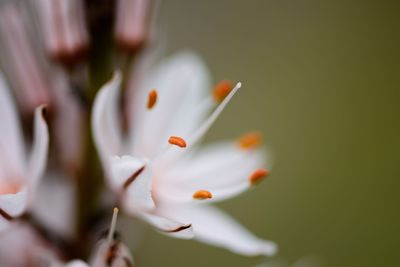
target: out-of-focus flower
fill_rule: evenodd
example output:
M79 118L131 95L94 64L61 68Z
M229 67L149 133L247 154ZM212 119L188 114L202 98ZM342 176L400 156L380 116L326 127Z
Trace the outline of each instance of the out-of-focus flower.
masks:
M115 36L116 41L119 46L123 49L129 52L133 52L142 47L146 40L149 34L151 8L153 0L118 0L117 3L116 13Z
M42 175L47 161L48 139L49 139L47 125L43 117L44 107L42 106L36 109L34 120L34 136L31 151L26 150L16 109L4 79L0 73L0 121L1 125L0 130L0 229L5 228L11 220L20 215L27 209L32 201L34 193Z
M113 215L110 227L107 237L102 239L99 243L90 260L90 265L84 262L79 260L75 260L64 264L58 261L54 261L49 265L52 267L84 267L88 266L93 267L133 267L133 258L130 253L129 249L120 241L115 238L116 234L115 233L117 219L118 209L114 207Z
M113 215L110 227L108 231L108 235L106 239L101 240L96 251L95 252L92 257L90 266L95 267L109 267L107 266L116 267L129 267L133 266L133 259L127 246L124 245L121 241L117 240L115 232L118 212L118 208L114 208Z
M56 251L52 249L48 243L41 239L41 238L29 225L19 222L11 224L8 230L0 233L0 266L5 267L34 266L42 266L38 264L43 257L57 257Z
M50 82L46 74L44 65L39 56L40 52L39 43L34 39L29 18L23 4L19 1L5 1L0 4L0 44L1 52L0 57L3 69L7 76L14 91L19 104L23 108L22 112L31 114L36 107L43 104L51 104Z
M226 248L234 252L246 255L271 255L277 251L275 243L257 238L220 210L207 204L233 197L249 188L269 173L263 168L265 156L262 150L258 149L260 138L258 134L250 134L236 142L219 143L201 148L196 146L240 87L240 82L235 87L226 82L217 85L213 95L209 93L210 79L206 68L198 57L190 53L182 53L162 63L152 71L135 90L134 101L127 104L134 106L128 137L123 140L119 123L119 86L122 79L117 72L113 79L101 89L96 98L93 113L92 124L95 140L111 189L119 195L121 204L126 212L139 217L148 222L164 233L178 237L191 237L191 230L197 240Z
M41 30L44 38L44 43L47 53L56 60L68 65L73 63L78 60L87 50L89 43L89 38L87 28L85 24L85 18L84 1L80 0L70 0L66 1L62 0L38 0L33 2L34 6L37 12Z
M89 267L89 265L83 261L81 260L74 260L65 264L57 263L52 264L51 267Z

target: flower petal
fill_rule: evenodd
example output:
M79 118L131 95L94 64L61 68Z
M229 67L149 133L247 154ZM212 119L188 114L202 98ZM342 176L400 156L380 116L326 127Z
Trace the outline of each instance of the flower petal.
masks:
M32 205L32 209L31 211L38 222L49 230L55 232L63 237L68 238L74 234L74 229L70 226L74 224L76 217L75 211L76 207L76 194L73 181L63 173L61 172L51 172L46 175L41 183L37 187L35 199Z
M18 114L13 100L10 94L9 89L2 74L0 72L0 125L1 123L0 132L0 156L1 160L0 169L0 174L3 178L16 177L20 178L23 177L25 169L25 151L22 134L19 122Z
M146 212L143 212L137 215L150 224L154 226L157 230L166 235L177 238L186 239L190 239L194 237L193 232L193 228L191 223L183 223L178 220L173 220L166 217Z
M24 212L27 205L27 194L26 189L23 190L15 194L10 194L0 195L0 231L4 230L9 224L10 223L10 219L14 218L20 215Z
M172 206L164 207L161 212L165 215L178 220L186 222L192 222L195 239L205 243L225 248L233 252L247 256L253 256L262 255L271 256L277 252L277 246L273 242L260 239L255 236L222 211L214 207L207 205L188 205L184 206Z
M9 214L10 216L15 217L23 213L24 210L26 205L27 199L27 193L25 189L15 194L12 194L0 195L0 208Z
M122 79L121 75L117 70L113 76L112 80L103 86L99 91L95 99L92 116L92 123L93 137L102 163L107 175L110 175L109 170L109 160L112 155L119 155L122 137L119 121L118 105L119 89Z
M151 166L144 160L139 159L126 155L121 157L117 156L112 157L111 166L111 179L110 184L117 193L123 192L122 204L124 205L124 209L133 213L137 211L148 210L154 209L155 205L151 193L151 185L152 181L151 176Z
M88 267L90 266L86 263L80 260L74 260L70 262L65 265L65 267Z
M210 85L210 80L208 72L202 61L194 54L186 52L187 53L181 53L161 63L149 76L138 89L135 105L136 109L131 127L131 133L132 151L134 155L140 155L148 158L152 158L158 154L167 144L168 137L174 135L185 137L192 133L204 119L208 112L211 106L207 105L201 105L207 98ZM146 106L148 94L154 87L158 93L158 100L156 105L151 110L147 111Z
M37 184L42 177L46 165L47 159L48 150L49 142L49 137L48 128L45 120L43 116L45 106L37 107L35 111L34 124L34 137L33 144L29 158L28 167L28 172L29 178L28 182L30 186L32 186L34 191Z
M248 189L251 185L249 178L252 173L257 169L261 168L265 163L265 155L262 150L244 150L240 148L232 142L223 142L225 143L212 144L188 154L173 165L169 169L165 169L163 175L159 175L156 180L157 186L155 193L159 199L169 202L182 202L199 201L192 198L193 194L199 190L206 190L212 193L212 198L205 201L217 201L226 199L237 195ZM154 166L155 171L159 166Z

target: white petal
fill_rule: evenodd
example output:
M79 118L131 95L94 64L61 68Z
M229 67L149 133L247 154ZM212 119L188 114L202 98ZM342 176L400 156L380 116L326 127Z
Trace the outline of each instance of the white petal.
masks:
M21 178L25 171L25 164L26 160L25 155L25 150L18 116L15 104L10 94L9 89L2 74L0 72L0 149L0 173L3 177L0 179L4 179L4 175L8 177L13 177L13 176Z
M24 211L27 203L27 193L25 189L15 194L12 194L0 195L0 209L4 210L7 213L11 216L14 217L21 215Z
M39 181L41 179L46 166L48 150L49 142L49 137L48 128L45 120L43 114L45 107L41 106L35 110L34 125L34 137L33 144L29 158L28 167L28 172L27 174L29 178L27 182L31 185L34 189Z
M121 75L118 71L116 71L111 81L104 85L99 91L95 99L92 116L92 123L93 137L102 163L107 175L110 175L109 170L109 160L112 155L119 155L122 136L119 121L118 103L119 92L119 88L122 80Z
M68 237L73 236L74 230L72 226L75 221L75 212L76 206L75 189L72 182L68 177L61 173L49 173L39 185L37 189L37 193L32 208L32 212L39 223L51 231L55 232L64 237Z
M0 195L0 209L8 215L14 218L20 215L25 211L27 204L27 194L25 188L24 190L15 194L10 194ZM7 229L10 224L10 220L2 215L0 213L0 232L1 232L6 229Z
M271 256L277 252L277 246L273 242L260 239L255 236L239 224L229 216L218 209L207 205L189 205L185 206L172 206L164 207L162 213L178 220L186 222L192 222L195 239L205 243L225 248L236 253L248 256L253 256L262 255Z
M123 192L122 204L124 205L124 209L132 213L139 210L151 210L155 207L151 192L151 185L152 181L151 176L151 166L147 161L139 159L127 155L122 157L116 156L112 157L111 166L111 185L117 193Z
M137 115L133 114L134 120L131 126L131 141L133 141L133 154L151 158L158 154L168 143L169 136L174 135L185 137L189 136L195 129L197 129L209 111L209 107L199 107L207 98L210 86L210 80L208 72L200 58L193 54L187 53L181 53L161 63L148 78L139 89L136 99L135 106ZM154 88L158 91L158 101L152 110L146 110L147 99L149 91Z
M194 237L193 232L193 228L190 222L188 223L183 223L178 220L174 220L158 215L144 212L136 215L155 227L159 231L164 234L172 237L184 239L190 239Z
M37 235L35 231L28 225L16 222L13 222L8 230L0 234L0 266L4 267L9 266L36 266L35 263L44 256L44 253L48 254L55 253L51 248L47 247L45 248L43 243Z
M90 266L86 263L80 260L74 260L70 262L65 265L65 267L88 267Z
M0 235L1 233L1 232L7 229L10 224L10 221L1 216L0 217Z
M261 168L265 165L265 155L263 150L244 150L240 148L233 142L225 142L227 143L212 144L188 154L173 165L164 171L163 175L159 175L156 180L157 186L155 193L161 200L181 202L198 201L193 199L193 194L199 190L206 190L211 192L213 197L209 200L199 200L202 201L217 201L233 197L247 190L251 185L249 178L254 171Z

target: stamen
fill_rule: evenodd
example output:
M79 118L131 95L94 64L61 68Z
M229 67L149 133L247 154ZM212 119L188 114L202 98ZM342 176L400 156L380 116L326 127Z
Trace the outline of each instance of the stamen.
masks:
M240 148L246 149L246 150L255 148L259 146L262 142L262 135L258 132L252 132L245 134L240 137L237 143Z
M113 239L115 232L117 220L117 216L119 211L118 208L115 207L113 210L113 214L111 222L109 231L107 240L110 245L113 242L114 238Z
M265 169L259 169L255 171L254 171L250 177L249 178L251 184L254 185L260 182L269 175L269 171Z
M239 81L236 85L223 100L208 118L203 123L190 138L189 141L189 145L191 146L198 142L201 138L208 130L216 120L226 106L232 98L241 87L242 84Z
M186 146L186 142L183 138L176 136L171 136L168 141L170 144L178 146L182 148L185 148Z
M147 107L149 110L153 108L155 105L157 101L158 95L156 90L154 89L149 92L148 97Z
M211 199L212 197L212 196L211 192L210 192L206 190L198 190L200 191L196 191L193 195L193 198L196 199L200 200Z
M231 92L233 88L233 84L230 81L224 80L222 81L221 81L214 87L213 94L214 100L218 103L222 102L225 98Z

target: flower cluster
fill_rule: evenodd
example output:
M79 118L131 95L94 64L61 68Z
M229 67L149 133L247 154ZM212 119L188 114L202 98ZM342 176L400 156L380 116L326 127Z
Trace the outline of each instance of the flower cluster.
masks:
M211 78L202 60L193 52L182 52L160 61L154 61L154 48L146 48L146 44L154 42L150 29L153 4L150 0L119 0L115 8L108 1L54 0L39 0L29 4L23 1L6 1L0 4L0 37L2 72L0 79L0 267L22 266L73 267L133 266L134 260L116 229L118 211L129 217L137 218L149 224L162 234L178 238L193 239L248 256L276 254L277 249L274 243L256 237L212 203L235 197L255 185L268 176L267 161L260 134L256 132L245 134L236 140L200 145L204 136L233 97L241 89L241 83L221 82L213 86ZM97 50L99 35L116 44L113 52L115 62L106 66ZM103 231L113 208L113 216L108 230ZM97 83L108 80L107 72L113 77L98 89Z

